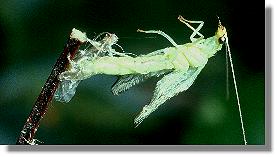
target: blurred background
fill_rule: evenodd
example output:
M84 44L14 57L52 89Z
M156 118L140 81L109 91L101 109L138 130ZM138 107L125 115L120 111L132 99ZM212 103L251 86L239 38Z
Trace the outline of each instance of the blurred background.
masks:
M135 32L138 28L146 30L153 29L164 31L169 35L179 44L187 43L192 31L177 20L179 14L190 20L201 20L206 23L200 32L206 37L213 36L217 28L218 22L216 15L220 17L222 23L227 29L234 63L248 143L254 145L265 145L265 101L264 20L264 1L257 5L255 1L245 5L241 1L225 0L185 0L129 1L95 0L91 1L75 0L46 1L42 0L11 0L7 1L1 0L0 5L0 144L14 144L30 112L32 107L56 60L60 54L73 27L85 32L90 39L102 32L109 32L114 33L120 38L118 43L124 48L125 52L131 52L137 54L145 54L171 45L168 41L159 35L139 33ZM150 100L153 94L157 78L153 78L132 88L128 91L118 96L112 95L110 88L116 80L116 76L99 75L81 82L73 99L67 104L53 101L41 123L35 138L47 144L173 144L227 145L243 144L238 108L236 102L232 78L229 78L230 98L226 101L226 85L225 48L211 58L192 86L188 90L169 100L145 120L138 128L134 128L133 121L135 117Z

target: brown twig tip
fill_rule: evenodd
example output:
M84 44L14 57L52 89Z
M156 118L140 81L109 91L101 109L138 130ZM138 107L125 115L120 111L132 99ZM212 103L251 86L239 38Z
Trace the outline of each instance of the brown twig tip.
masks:
M73 58L81 44L87 41L87 39L86 34L74 28L73 29L63 51L57 60L53 68L38 97L30 113L24 126L20 133L20 135L16 143L17 144L34 144L35 138L34 140L34 136L39 126L40 121L46 113L49 105L58 86L60 82L58 78L58 76L68 68L69 62L67 58L68 55L70 55L70 58Z

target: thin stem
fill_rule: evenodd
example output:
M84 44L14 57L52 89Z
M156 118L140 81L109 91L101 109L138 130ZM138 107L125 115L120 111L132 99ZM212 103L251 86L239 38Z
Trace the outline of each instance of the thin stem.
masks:
M40 121L46 113L49 105L58 86L60 82L58 78L58 76L68 68L69 62L67 58L67 57L70 53L70 58L72 59L76 53L81 44L85 42L87 40L85 34L76 29L73 29L63 51L57 60L53 68L38 97L35 103L23 128L20 133L20 135L16 143L17 144L25 145L28 144L34 144L34 137L37 130L39 126Z

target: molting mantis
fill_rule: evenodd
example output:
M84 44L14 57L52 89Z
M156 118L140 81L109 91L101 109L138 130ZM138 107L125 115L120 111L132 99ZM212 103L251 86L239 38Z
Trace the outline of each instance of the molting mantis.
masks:
M61 83L55 95L56 100L64 102L70 101L73 96L80 81L88 78L94 75L100 74L115 75L120 76L112 87L112 92L115 96L127 90L131 87L151 77L158 77L163 76L157 83L153 96L149 104L144 106L142 110L134 121L136 127L161 105L174 96L188 89L193 83L201 71L205 66L209 58L213 56L222 49L222 46L225 42L227 52L228 52L231 65L236 94L237 98L244 144L247 145L242 117L237 88L230 50L228 40L226 28L219 22L217 30L214 36L205 39L203 35L199 32L205 23L202 21L191 21L179 16L178 20L183 23L193 31L190 37L191 42L179 46L171 37L162 31L150 30L145 31L138 29L137 32L158 34L166 38L173 46L158 50L148 54L133 57L125 53L118 52L111 46L115 45L123 49L117 44L118 38L115 34L105 33L105 37L101 38L98 36L92 40L86 38L89 45L86 49L80 50L76 57L73 59L68 58L70 65L67 71L63 72L59 77ZM196 29L189 24L195 23L200 24ZM196 34L201 37L196 38Z

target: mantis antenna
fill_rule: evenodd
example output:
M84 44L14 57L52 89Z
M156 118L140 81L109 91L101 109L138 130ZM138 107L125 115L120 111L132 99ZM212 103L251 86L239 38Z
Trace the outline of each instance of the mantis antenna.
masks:
M226 48L226 58L228 61L227 57L228 59L227 53L228 51L229 59L230 63L232 72L233 79L235 90L237 101L238 108L239 112L240 119L242 132L243 135L244 145L247 145L247 142L245 132L243 120L241 109L241 107L239 99L239 95L238 93L236 81L234 69L232 61L231 53L229 44L228 39L227 32L225 32L225 34L221 37L224 37L220 39L223 41L225 40ZM222 27L221 22L218 16L217 15L219 22L219 27ZM227 76L227 87L228 87L228 75ZM226 65L227 70L228 69L228 65ZM228 92L228 88L227 90L227 95L229 91ZM227 61L226 64L228 64ZM228 74L228 72L226 73Z
M226 48L226 56L225 54L226 58L225 56L226 64L226 100L229 100L229 71L228 60L227 45Z
M232 61L231 53L228 41L227 33L225 36L226 50L228 51L229 59L231 67L233 79L235 89L237 101L239 111L241 126L243 136L244 144L245 145L247 145L247 142L245 133L243 119L241 109L239 98L237 87L235 75L234 69Z

